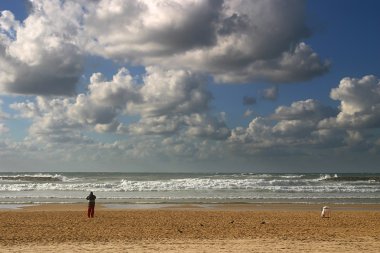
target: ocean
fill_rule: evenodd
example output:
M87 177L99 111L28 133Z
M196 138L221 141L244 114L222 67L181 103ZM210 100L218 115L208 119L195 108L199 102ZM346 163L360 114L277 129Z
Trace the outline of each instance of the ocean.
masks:
M133 204L200 203L204 204L213 203L345 203L349 204L360 203L380 203L380 174L267 174L245 173L224 174L220 173L211 174L189 173L68 173L4 173L0 174L0 205L19 205L49 203L86 203L85 198L92 190L97 197L97 203L114 204Z

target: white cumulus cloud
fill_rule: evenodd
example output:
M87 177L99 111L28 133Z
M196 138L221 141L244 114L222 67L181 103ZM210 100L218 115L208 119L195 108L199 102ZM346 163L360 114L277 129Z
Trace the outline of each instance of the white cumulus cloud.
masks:
M158 64L167 68L185 68L210 74L219 82L251 82L257 80L264 80L274 82L290 82L306 80L324 73L329 69L329 63L320 59L316 53L301 40L311 35L305 23L305 2L301 0L287 1L270 0L266 1L208 0L204 1L190 0L151 1L149 0L131 1L102 0L86 6L87 10L84 21L84 29L88 41L86 49L93 54L98 54L110 59L116 59L137 64L147 65Z
M302 41L311 34L305 23L305 2L301 0L286 1L270 0L265 1L237 0L156 0L123 1L117 0L81 1L63 0L36 0L31 2L31 11L24 21L18 21L10 11L2 11L0 17L0 92L4 93L36 95L75 95L76 85L84 70L84 58L89 55L101 56L112 61L136 64L146 66L159 65L167 69L185 69L210 75L218 82L230 83L262 80L272 82L294 82L307 80L324 73L329 69L329 62L320 59L310 46Z
M8 11L1 12L0 19L0 92L5 93L47 95L70 95L75 93L75 86L83 70L83 62L77 36L78 32L80 12L80 5L72 1L67 1L63 2L58 0L49 1L43 0L37 0L33 2L33 9L29 16L21 23L15 20L13 14Z
M341 80L339 86L331 91L330 96L332 99L340 101L340 111L337 117L325 119L319 126L328 128L333 127L352 128L356 129L371 128L378 128L380 125L380 80L376 77L372 75L368 75L361 78L345 78Z

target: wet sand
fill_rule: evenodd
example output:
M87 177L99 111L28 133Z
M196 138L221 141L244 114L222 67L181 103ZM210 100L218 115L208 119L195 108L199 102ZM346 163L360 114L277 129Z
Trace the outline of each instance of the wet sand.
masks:
M150 209L114 209L97 205L94 220L86 217L86 205L42 205L13 210L0 210L0 252L84 252L88 251L99 252L246 252L378 252L380 245L380 205L331 205L333 211L330 219L320 219L320 205L282 204L263 204L191 205L172 205Z

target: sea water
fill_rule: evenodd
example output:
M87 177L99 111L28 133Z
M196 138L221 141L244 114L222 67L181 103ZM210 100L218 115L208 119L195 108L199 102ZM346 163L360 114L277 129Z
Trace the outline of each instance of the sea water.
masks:
M0 173L0 205L18 205L48 203L83 203L89 192L93 191L97 198L97 202L112 204L134 204L197 203L325 203L380 203L380 174L267 174L245 173L226 174L172 173L60 173Z

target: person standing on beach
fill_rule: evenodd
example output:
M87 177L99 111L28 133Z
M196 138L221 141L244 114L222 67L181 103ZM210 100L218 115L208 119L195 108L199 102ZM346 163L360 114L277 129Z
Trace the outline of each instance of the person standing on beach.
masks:
M90 196L89 194L86 198L89 202L88 203L88 218L94 218L95 201L96 197L93 193L94 192L90 192Z

